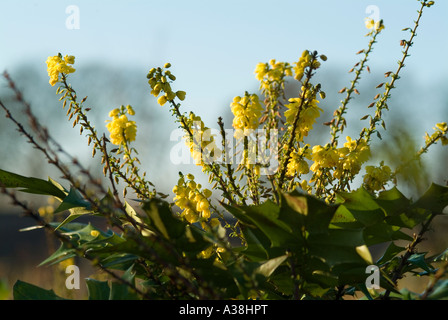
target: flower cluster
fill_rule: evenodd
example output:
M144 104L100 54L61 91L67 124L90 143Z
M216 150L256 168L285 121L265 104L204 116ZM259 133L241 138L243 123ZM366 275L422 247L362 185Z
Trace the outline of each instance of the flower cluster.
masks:
M310 170L308 162L305 159L311 160L311 150L309 145L308 144L303 147L298 149L300 150L296 151L294 149L291 153L291 158L288 164L287 169L287 175L290 176L294 176L297 174L305 174L309 173Z
M256 94L249 94L247 91L243 97L238 96L234 98L231 104L231 110L234 116L233 122L233 126L237 131L242 130L245 136L250 133L250 130L254 130L258 128L259 124L259 119L261 116L263 109L258 97Z
M426 145L429 145L436 142L440 139L442 143L442 145L448 145L448 136L447 138L448 130L448 126L446 122L442 122L435 125L434 129L434 133L430 136L427 132L425 135L425 141Z
M366 18L365 21L365 25L367 29L372 30L379 32L385 28L385 27L382 20L375 21L374 19L370 18Z
M170 70L163 70L171 67L171 63L166 63L163 68L152 68L147 75L148 81L152 89L151 93L156 97L158 97L162 91L164 94L159 97L157 101L162 106L169 101L173 101L176 97L183 101L186 95L185 91L178 91L174 92L171 87L170 82L176 80L176 77L172 74Z
M289 109L285 111L286 122L292 125L298 112L300 112L298 120L296 127L296 132L298 141L302 141L304 137L308 135L309 131L311 131L316 120L320 116L323 111L317 104L320 102L316 99L315 93L309 90L306 91L305 101L302 102L302 98L290 98L289 101L290 103L284 106Z
M47 67L47 71L50 78L49 82L53 87L59 80L59 74L63 73L64 74L68 74L73 73L77 70L70 65L73 65L75 61L75 57L66 55L63 58L61 54L54 56L48 57L46 61Z
M186 119L186 123L191 134L191 136L189 135L185 136L185 141L190 150L190 153L193 159L195 164L202 166L206 163L210 164L212 162L217 158L221 157L221 150L217 147L216 142L210 128L206 127L200 116L195 115L193 112L190 112L188 119Z
M334 167L338 164L339 160L339 154L338 150L334 148L327 144L326 146L322 147L321 145L317 145L312 148L311 158L314 162L310 168L310 171L317 172L324 168L330 168Z
M272 84L281 84L285 76L292 76L292 67L289 63L285 62L279 62L274 59L270 59L269 63L261 63L257 64L255 71L256 79L260 81L260 89L263 91L269 91Z
M305 69L308 67L312 67L313 69L317 69L320 67L320 63L318 60L314 59L310 52L311 51L305 50L302 54L298 61L293 68L295 74L294 78L299 81L301 81L304 75ZM324 61L328 60L327 59L325 55L320 55L320 58Z
M366 140L362 138L358 143L356 140L352 140L348 135L346 138L347 142L344 143L344 147L338 149L340 159L335 170L333 174L334 177L340 179L343 175L344 172L348 172L352 177L359 173L361 169L362 164L366 162L371 157L370 148Z
M110 134L110 140L112 144L118 145L122 145L127 142L134 141L136 137L137 127L135 121L128 120L127 114L132 116L136 114L132 107L129 104L128 106L114 109L110 111L109 116L113 119L108 121L106 126Z
M378 167L372 166L366 166L366 174L363 179L364 185L368 190L372 191L376 191L380 190L384 187L386 183L392 179L392 172L389 166L385 165L382 161Z
M195 182L193 174L188 174L188 175L180 177L177 184L172 191L176 195L173 200L178 207L183 210L181 214L188 222L193 223L203 219L210 219L210 204L209 199L213 193L208 189L202 189L202 185Z

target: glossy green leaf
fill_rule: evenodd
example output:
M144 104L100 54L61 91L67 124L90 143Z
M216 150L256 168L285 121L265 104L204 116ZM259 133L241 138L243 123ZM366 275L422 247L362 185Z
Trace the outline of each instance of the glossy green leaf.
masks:
M426 253L418 253L411 255L408 259L408 263L409 263L414 266L422 269L428 272L430 272L432 268L432 267L428 265L425 259Z
M110 289L108 281L101 281L94 279L92 279L88 278L87 280L86 278L86 282L88 293L88 299L91 300L108 300L110 296Z
M444 209L448 204L448 187L439 185L434 183L432 183L428 190L423 194L423 196L418 199L412 206L416 208L423 208L428 210L436 214L442 214Z
M47 290L34 285L29 283L18 280L13 287L13 296L14 300L67 300L55 294L53 290Z
M53 183L53 180L50 179L47 181L37 178L29 177L25 177L17 174L2 170L0 170L0 182L4 187L9 188L21 188L20 191L29 193L54 196L60 199L64 199L67 193L62 190L60 185Z
M265 276L265 277L269 277L287 258L289 256L285 255L282 255L284 256L277 257L269 260L265 262L257 268L255 272L256 272Z

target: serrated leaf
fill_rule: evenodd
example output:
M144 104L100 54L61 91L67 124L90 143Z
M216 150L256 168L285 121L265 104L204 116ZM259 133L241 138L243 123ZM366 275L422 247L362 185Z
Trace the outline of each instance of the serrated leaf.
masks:
M54 213L57 213L74 208L83 208L88 211L90 212L91 204L82 197L76 189L72 187L70 190L69 194L65 197L60 205L55 209Z
M361 223L366 226L370 226L375 224L383 220L385 216L384 211L376 202L370 194L363 188L360 188L350 193L340 193L339 195L344 201L342 205L346 207L357 221Z
M422 269L428 272L430 272L432 268L429 266L428 265L425 259L426 253L417 253L419 254L414 254L409 257L408 260L409 263L414 266Z
M13 173L6 171L0 169L0 181L3 186L7 188L23 188L19 191L23 192L37 194L48 195L56 197L60 199L65 199L66 193L53 183L53 180L46 181L38 178L28 177L23 176Z
M423 196L418 199L412 206L416 208L423 208L428 210L435 214L442 214L444 209L448 204L448 187L432 183L428 190L423 194Z

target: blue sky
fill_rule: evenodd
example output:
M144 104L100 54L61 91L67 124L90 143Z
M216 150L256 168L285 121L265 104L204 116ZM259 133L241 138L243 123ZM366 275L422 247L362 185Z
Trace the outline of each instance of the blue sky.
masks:
M381 75L386 71L394 71L401 56L400 40L408 38L409 34L401 29L412 26L420 6L417 0L346 0L342 1L326 0L307 1L303 0L251 1L232 0L219 1L151 1L136 0L124 1L51 0L41 1L0 1L0 44L0 70L13 70L20 65L31 64L41 68L41 74L46 75L45 58L59 53L76 55L76 68L97 64L129 70L136 70L144 82L147 70L171 61L173 73L178 77L174 88L187 91L185 107L202 115L204 120L215 122L222 109L228 107L233 97L258 88L253 72L257 63L274 59L291 62L296 61L304 49L315 50L329 57L321 69L335 69L347 71L360 59L354 53L366 47L368 40L365 36L364 18L375 13L385 22L386 28L380 36L369 62L373 73ZM436 95L446 94L448 63L446 59L448 26L448 1L437 0L434 7L426 9L402 78L409 77L419 90L406 93L408 100L415 101L412 111L417 121L424 119L423 129L416 130L420 138L425 130L430 130L435 122L440 122L439 112L447 108ZM66 23L71 14L65 11L71 4L79 9L79 29L68 29ZM366 11L370 7L376 11Z
M257 62L273 59L294 62L304 49L316 50L328 56L327 68L342 67L348 70L358 60L354 53L366 46L364 18L370 14L366 10L370 4L377 7L380 18L384 19L386 27L377 44L371 64L375 63L380 67L396 66L396 62L400 56L399 40L408 35L400 30L413 24L419 4L416 0L362 0L338 1L328 0L306 1L301 0L255 1L144 1L140 0L122 1L24 1L0 1L0 39L2 46L0 53L0 70L13 69L16 65L26 62L41 64L47 56L59 53L76 55L76 67L91 63L103 63L117 66L138 68L145 72L151 67L170 61L173 65L173 72L178 75L178 84L188 92L193 105L212 104L223 104L222 99L240 93L242 89L255 85L253 71ZM448 43L445 39L448 32L448 2L439 0L434 7L426 10L408 65L409 69L416 72L423 81L445 76L448 65L443 57L448 51ZM66 29L66 21L69 16L65 10L70 5L76 5L79 9L80 28L75 30ZM424 58L428 63L415 62Z

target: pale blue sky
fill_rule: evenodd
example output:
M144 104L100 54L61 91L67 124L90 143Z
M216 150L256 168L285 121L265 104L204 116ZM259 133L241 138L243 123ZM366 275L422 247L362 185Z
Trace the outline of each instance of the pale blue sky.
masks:
M397 70L397 60L402 57L399 41L408 38L409 34L401 29L412 26L420 6L417 0L295 0L245 0L207 1L191 0L154 1L132 0L128 1L46 0L0 0L0 71L7 70L12 72L20 66L34 65L46 80L46 58L59 52L76 56L75 66L79 71L70 77L74 79L83 79L82 70L94 64L113 67L124 72L128 70L146 85L146 74L150 68L171 61L173 73L178 77L173 88L188 92L182 107L184 111L193 110L211 127L216 124L216 118L228 109L233 97L258 88L253 72L258 62L266 62L273 58L282 61L295 62L305 49L315 50L328 56L319 73L334 70L341 72L338 78L321 79L324 91L328 87L336 91L320 105L325 105L324 115L331 115L341 99L336 92L352 78L346 72L361 58L354 53L367 46L364 18L373 12L366 12L367 6L377 6L379 18L384 19L386 28L380 36L369 61L373 74L363 76L363 83L372 84L372 77L384 81L383 72ZM399 109L419 141L423 141L424 131L430 131L436 122L447 121L448 65L446 57L448 50L448 0L436 0L436 5L425 11L417 37L397 88L392 93L401 98L391 107ZM170 185L175 182L179 168L170 164L168 156L158 156L166 167L164 173L152 178L155 183L166 183L166 173L170 172ZM67 30L66 21L69 16L65 9L72 4L79 8L80 30ZM168 140L172 126L167 125L157 136L166 148L176 144ZM142 158L159 154L149 147L144 149ZM366 94L368 99L374 98L376 81ZM157 108L147 86L148 103ZM159 125L164 125L168 117L163 119L156 118ZM143 133L142 124L146 119L140 118L139 133ZM145 144L148 135L139 137ZM190 165L185 172L193 170Z
M409 34L401 29L412 26L420 4L415 0L315 0L284 0L268 1L264 0L188 1L152 1L134 0L126 1L48 0L42 1L20 0L1 0L0 5L0 71L7 70L12 71L20 65L32 64L41 69L42 75L46 75L45 58L59 53L76 55L75 67L79 69L96 63L137 71L136 75L146 84L146 74L151 67L171 62L173 72L177 77L175 89L188 91L183 110L193 110L203 116L204 121L216 123L216 119L231 102L232 97L258 89L253 72L257 63L274 59L291 62L296 61L304 49L315 50L329 57L322 70L343 70L343 77L348 77L346 72L361 58L354 53L367 46L364 18L373 13L365 11L369 6L377 6L379 18L384 19L386 27L379 38L369 62L373 73L380 77L386 71L394 71L401 56L400 40L408 38ZM446 97L448 64L446 57L448 50L448 0L438 0L433 8L426 9L413 47L402 76L410 79L416 89L405 92L406 100L412 102L409 114L415 118L420 127L414 129L419 138L436 123L448 120L440 118L440 112L447 109ZM65 10L70 4L79 7L80 29L70 30L65 26L69 15ZM71 76L83 78L79 72ZM332 104L337 108L338 99ZM148 99L154 99L148 91Z
M254 86L253 70L258 62L267 61L272 58L292 62L296 60L304 49L316 50L327 55L326 68L343 67L346 71L358 60L354 53L366 46L364 22L367 7L374 4L379 10L379 17L385 20L386 29L381 36L371 59L371 64L377 66L378 72L396 68L396 62L400 57L399 40L408 36L400 30L413 24L419 4L417 0L354 0L338 1L328 0L306 1L302 0L252 1L231 0L221 1L91 1L81 0L59 1L9 1L1 0L0 5L0 44L0 70L11 69L25 61L40 65L45 73L45 58L58 52L76 55L76 67L92 63L106 63L118 66L139 68L144 74L153 66L161 65L169 60L173 65L173 71L178 77L178 86L188 92L188 103L195 105L222 105L226 99ZM407 67L418 75L422 82L427 83L431 79L445 76L448 66L445 57L448 50L447 36L448 32L448 1L438 0L436 5L426 11ZM80 30L70 30L66 28L66 7L75 4L80 10Z

